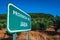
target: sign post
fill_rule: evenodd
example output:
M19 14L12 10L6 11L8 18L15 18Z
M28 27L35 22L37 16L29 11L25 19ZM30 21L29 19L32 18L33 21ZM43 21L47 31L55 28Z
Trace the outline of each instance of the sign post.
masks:
M15 39L16 37L15 38L16 35L16 32L20 32L29 31L31 30L31 19L30 15L29 15L25 12L20 9L14 5L10 3L8 4L8 8L7 21L7 30L9 33L15 33L15 34L13 34L14 38L13 36L13 40L17 40Z
M14 33L13 36L13 40L16 40L16 33Z
M30 31L28 31L27 34L27 40L30 40Z

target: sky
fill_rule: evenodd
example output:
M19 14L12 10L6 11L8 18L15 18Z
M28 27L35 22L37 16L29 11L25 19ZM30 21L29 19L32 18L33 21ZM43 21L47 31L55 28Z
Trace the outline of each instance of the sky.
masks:
M8 4L8 3L12 3L13 4L24 11L28 13L42 13L51 14L55 16L57 15L60 16L60 0L0 0L0 14L7 14Z

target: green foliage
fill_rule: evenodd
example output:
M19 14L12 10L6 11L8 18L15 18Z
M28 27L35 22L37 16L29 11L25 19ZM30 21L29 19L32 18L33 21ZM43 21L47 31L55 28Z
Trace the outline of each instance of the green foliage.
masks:
M39 13L30 13L32 20L31 18L32 23L31 21L32 25L32 30L37 30L44 29L42 30L48 29L46 28L50 25L56 24L60 24L60 17L58 15L56 18L52 15L51 14ZM1 14L0 17L0 30L2 28L6 28L6 21L7 15L5 14ZM44 25L43 29L42 27L41 24L42 25ZM18 34L19 34L19 33L18 32Z
M55 23L55 30L56 32L59 28L60 30L60 16L56 16L56 19L54 25Z
M5 19L1 19L0 22L0 29L5 28L6 28L6 20Z
M1 29L1 22L0 24L0 31Z
M5 14L0 14L0 19L6 19L7 17L7 15Z
M49 25L53 25L55 23L52 21L56 20L53 18L55 17L50 14L46 14L40 13L42 14L30 14L32 18L32 30L41 30L39 29L44 30L46 30Z

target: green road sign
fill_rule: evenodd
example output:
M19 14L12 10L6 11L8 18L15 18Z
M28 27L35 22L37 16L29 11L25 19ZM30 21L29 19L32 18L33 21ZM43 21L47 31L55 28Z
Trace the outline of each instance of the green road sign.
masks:
M29 31L31 30L31 19L30 15L29 15L25 12L20 9L14 5L10 3L8 4L8 8L7 21L7 28L8 32L12 33L16 32Z

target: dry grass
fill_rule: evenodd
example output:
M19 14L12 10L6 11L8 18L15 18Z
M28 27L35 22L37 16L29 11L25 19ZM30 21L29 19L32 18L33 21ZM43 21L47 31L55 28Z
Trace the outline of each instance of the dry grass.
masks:
M60 34L55 34L55 32L53 31L49 32L51 31L45 32L39 31L41 32L37 31L31 31L30 34L30 40L60 40ZM0 39L3 39L4 37L4 40L10 40L8 39L12 40L12 37L10 38L11 37L6 34L6 29L2 29L1 31L0 29ZM27 32L22 32L21 34L17 36L17 40L27 40ZM59 31L60 31L60 30L59 29ZM54 34L54 35L53 36L53 34Z
M60 35L49 35L43 32L33 31L31 31L30 34L30 40L60 40ZM27 38L27 34L28 33L25 32L21 33L21 34L18 39L19 40L26 40Z

